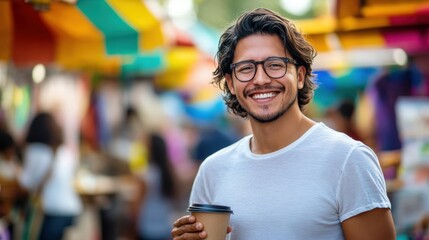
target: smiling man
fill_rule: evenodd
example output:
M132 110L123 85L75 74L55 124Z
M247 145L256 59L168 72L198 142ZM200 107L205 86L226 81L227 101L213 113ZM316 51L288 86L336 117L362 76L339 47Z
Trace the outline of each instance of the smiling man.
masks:
M219 64L215 72L214 83L223 90L225 102L231 112L249 120L253 134L248 136L208 157L200 167L191 192L190 203L201 203L231 206L234 212L227 230L230 240L291 239L375 239L395 239L395 231L384 179L376 156L369 147L327 127L322 123L315 122L304 115L303 109L312 99L315 87L311 66L316 53L314 49L290 21L267 9L258 9L243 14L221 37L217 56ZM208 237L203 225L192 216L183 216L176 221L172 230L173 240L204 239Z

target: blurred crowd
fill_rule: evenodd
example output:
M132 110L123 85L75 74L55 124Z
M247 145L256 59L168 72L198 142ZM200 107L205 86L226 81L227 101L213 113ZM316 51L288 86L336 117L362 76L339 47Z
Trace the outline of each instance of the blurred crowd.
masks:
M35 107L29 116L21 134L17 134L4 110L0 114L0 239L63 239L67 240L82 239L125 239L158 240L170 239L172 222L187 211L189 193L198 167L208 155L251 133L248 121L226 113L198 122L156 113L165 110L151 99L115 103L114 85L106 88L104 109L99 107L100 99L90 98L92 102L84 112L81 122L77 124L70 120L76 100L70 93L67 99L73 103L59 108L58 99L45 100L51 108ZM394 215L397 204L395 194L403 186L395 181L401 170L402 146L397 120L396 103L401 96L424 96L426 92L416 92L415 89L423 89L415 82L412 69L397 72L388 72L369 84L368 89L357 97L340 98L332 104L319 116L309 116L333 128L367 144L377 153L386 179ZM397 228L411 236L425 237L428 227L427 214L419 214L419 219L406 229ZM108 118L100 119L100 110L120 113L116 124L111 124L112 120ZM148 96L152 94L135 86L138 96ZM176 106L164 99L170 111L177 110ZM402 224L398 217L402 214L397 212L395 221ZM61 92L57 84L52 92ZM313 115L310 108L307 113ZM46 92L39 97L47 96Z
M244 120L227 117L218 120L216 124L205 124L195 125L189 122L182 125L180 131L152 129L146 126L141 113L134 105L124 107L121 121L111 130L109 140L103 148L100 143L95 143L88 133L83 132L79 133L78 145L71 144L66 140L64 123L56 112L38 111L31 115L21 138L14 135L5 118L1 120L0 137L0 239L125 239L158 240L169 239L173 219L179 214L185 212L188 202L188 196L194 176L199 165L208 155L232 143L249 132Z

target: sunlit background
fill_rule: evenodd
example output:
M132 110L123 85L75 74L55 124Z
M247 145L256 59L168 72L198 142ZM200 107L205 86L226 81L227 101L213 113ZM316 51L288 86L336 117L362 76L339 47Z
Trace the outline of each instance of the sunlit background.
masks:
M393 211L399 239L412 239L414 226L429 212L429 204L426 167L429 161L429 1L423 0L219 0L0 0L0 126L8 128L19 144L23 142L29 121L36 112L45 111L53 113L62 124L67 144L75 148L82 166L85 161L80 148L83 141L91 146L92 150L103 158L124 154L131 174L144 168L144 164L136 165L126 151L111 147L115 129L122 124L125 108L134 106L142 120L144 130L159 132L164 136L168 145L170 159L182 185L180 202L173 216L184 213L189 189L198 164L193 153L203 131L209 127L214 127L223 132L234 133L236 138L250 133L246 121L230 115L224 105L220 91L210 84L216 63L215 56L220 35L242 12L259 7L269 8L293 20L318 51L313 67L319 84L314 100L304 113L314 119L335 127L331 112L345 100L354 104L355 111L351 120L355 126L360 140L372 147L379 156L393 205ZM106 177L105 172L85 172L84 177ZM416 168L419 178L415 179Z

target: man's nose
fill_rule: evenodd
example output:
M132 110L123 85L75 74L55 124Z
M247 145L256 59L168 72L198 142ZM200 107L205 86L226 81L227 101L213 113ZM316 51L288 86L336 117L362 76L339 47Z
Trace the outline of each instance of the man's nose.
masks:
M259 85L263 85L271 82L271 78L267 75L264 69L262 64L258 64L256 69L256 73L253 79L252 78L253 83Z

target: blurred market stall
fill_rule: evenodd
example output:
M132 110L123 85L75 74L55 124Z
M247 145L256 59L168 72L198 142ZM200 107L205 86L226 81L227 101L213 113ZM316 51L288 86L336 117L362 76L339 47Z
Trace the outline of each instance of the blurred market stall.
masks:
M9 89L14 85L14 92L22 92L24 104L23 113L35 110L27 104L32 102L32 81L31 72L36 65L46 74L39 80L32 79L37 84L46 77L55 73L75 73L75 77L85 73L90 79L88 87L89 92L104 78L116 78L125 85L137 78L152 79L157 88L168 91L184 91L189 103L217 99L217 91L212 89L197 93L200 89L194 86L207 88L210 76L199 79L191 76L201 77L200 69L211 72L210 67L214 66L213 59L208 60L208 47L197 48L196 42L202 45L212 42L217 42L217 35L202 24L195 23L194 36L178 28L168 20L168 16L154 13L144 1L136 0L124 1L114 0L110 1L93 0L65 1L35 0L31 1L17 0L0 1L0 59L3 89ZM6 96L15 96L9 90ZM2 100L4 105L12 101ZM25 122L26 117L21 117L21 122ZM204 80L207 84L201 85ZM9 84L5 86L8 78ZM200 62L202 67L197 67Z
M371 0L367 1L351 1L339 0L337 1L324 1L325 4L313 4L315 9L317 5L321 10L317 11L313 10L313 17L309 18L302 17L297 21L297 25L308 34L308 38L312 42L319 52L314 63L314 67L317 72L320 88L316 96L316 102L319 113L342 99L356 100L359 96L379 75L392 70L410 67L421 74L420 94L428 93L428 84L423 84L429 75L429 71L427 67L429 48L429 1L420 0L402 1Z
M1 45L0 59L11 62L17 67L26 67L41 63L46 64L56 64L65 69L79 70L86 69L98 69L109 72L118 72L125 58L139 59L147 56L152 60L159 55L156 51L165 44L166 40L162 32L160 21L147 9L143 2L137 0L125 1L79 1L75 4L71 4L64 1L36 1L13 0L0 2L0 29L1 33L0 38ZM160 68L161 60L151 62L153 66L142 65L152 71Z
M66 139L76 145L82 139L99 149L108 150L114 127L120 124L125 109L132 105L142 117L146 128L157 128L165 133L172 161L183 177L190 181L188 148L195 142L194 127L219 124L227 114L220 92L210 84L216 63L214 58L220 33L243 11L261 7L270 8L295 21L319 52L313 64L319 87L315 93L315 100L305 112L312 118L322 121L326 111L345 99L356 104L355 120L363 139L380 157L384 171L386 158L396 167L400 166L403 135L407 124L400 122L401 129L397 129L396 118L412 123L404 109L414 109L412 116L417 116L422 106L427 106L429 91L429 0L269 0L263 1L193 0L0 0L0 124L5 118L19 137L32 114L41 109L56 113L65 125ZM413 224L426 209L420 206L412 208L414 215L398 222L401 231L407 228L406 224ZM421 153L422 162L427 162L427 134L423 131ZM388 181L389 194L398 190L403 186ZM402 172L395 168L394 174L386 173L386 178L395 179ZM404 193L406 205L415 200ZM408 144L406 161L410 161L410 149ZM402 208L395 216L407 213Z

